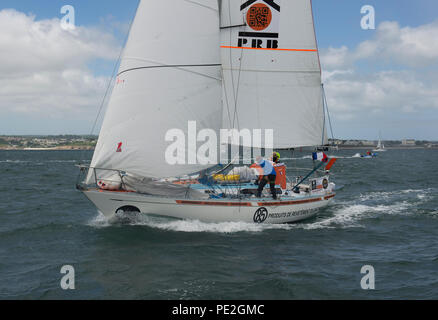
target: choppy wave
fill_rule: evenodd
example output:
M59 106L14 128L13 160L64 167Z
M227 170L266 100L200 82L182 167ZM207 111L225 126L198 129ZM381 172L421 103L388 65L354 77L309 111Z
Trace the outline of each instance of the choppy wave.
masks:
M309 229L332 228L364 227L361 223L362 220L376 217L383 214L402 214L410 206L406 203L397 203L390 205L382 205L374 206L362 204L358 204L344 205L335 211L334 215L325 219L309 225Z
M90 160L68 159L70 160L46 160L42 162L49 163L65 163L84 162L90 162ZM23 160L13 160L7 159L5 160L0 160L0 163L35 163L35 161Z
M33 161L17 160L12 160L6 159L8 160L0 160L0 163L11 163L15 164L24 163L32 163Z
M19 160L13 160L8 159L4 160L0 160L0 163L15 164L33 164L35 165L53 163L90 163L90 160L76 160L72 159L66 160L49 160L41 161L35 162L37 161Z
M434 198L437 193L437 189L433 188L429 188L425 189L410 189L389 191L369 192L365 194L361 194L358 199L363 202L369 201L373 201L377 202L382 201L390 201L401 200L406 201L408 200L412 202L425 202L430 200Z
M361 158L361 153L358 153L351 156L330 155L327 155L328 158L347 159ZM295 158L280 158L283 160L299 160L312 159L312 156L308 155L310 156L306 156Z
M382 215L413 215L417 213L413 209L429 201L433 200L437 190L432 187L427 189L411 189L382 192L372 192L360 195L357 200L336 203L333 215L325 219L309 225L310 228L339 227L361 227L360 222L365 219L369 219L378 217Z

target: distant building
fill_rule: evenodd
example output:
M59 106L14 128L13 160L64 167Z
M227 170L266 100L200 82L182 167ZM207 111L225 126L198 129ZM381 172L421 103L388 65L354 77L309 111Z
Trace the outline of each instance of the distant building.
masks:
M375 142L373 141L362 140L361 143L363 146L374 146L375 144Z
M402 145L409 146L415 146L416 144L416 140L414 139L406 139L402 140Z
M335 139L329 139L329 143L333 145L341 145L345 142L343 140Z
M349 140L345 141L344 145L350 146L354 146L358 145L358 141L352 140Z

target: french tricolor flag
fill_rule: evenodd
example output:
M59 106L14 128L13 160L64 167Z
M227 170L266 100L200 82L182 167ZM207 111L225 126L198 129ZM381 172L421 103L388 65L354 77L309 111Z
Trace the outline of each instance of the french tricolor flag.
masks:
M327 155L323 152L314 152L313 155L313 160L318 160L323 162L327 162L328 160L328 159Z

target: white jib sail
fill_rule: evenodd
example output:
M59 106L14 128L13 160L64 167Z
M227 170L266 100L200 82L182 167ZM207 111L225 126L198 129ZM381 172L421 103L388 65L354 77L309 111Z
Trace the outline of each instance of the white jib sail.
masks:
M274 148L284 148L321 145L327 143L321 83L321 71L314 27L311 0L222 0L220 4L221 8L221 54L223 69L224 126L228 128L245 129L274 129Z
M153 1L141 0L127 43L114 89L110 99L91 166L97 168L123 170L130 174L153 178L180 176L202 170L205 166L196 164L176 165L169 164L165 158L166 150L172 142L165 142L166 133L172 129L182 130L187 138L189 121L196 121L198 131L206 128L219 131L222 124L221 81L218 1L214 0L161 0ZM185 150L192 153L196 150ZM190 145L186 142L186 149Z

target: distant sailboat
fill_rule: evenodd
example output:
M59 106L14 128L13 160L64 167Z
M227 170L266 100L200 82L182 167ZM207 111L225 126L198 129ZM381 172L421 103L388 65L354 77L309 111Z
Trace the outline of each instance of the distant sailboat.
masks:
M376 149L372 150L375 152L385 152L386 150L384 145L381 139L381 135L379 132L379 139Z
M179 128L188 136L187 122L196 121L199 129L215 130L241 128L252 130L275 130L274 149L322 146L327 143L322 95L321 71L314 28L311 0L233 0L229 1L205 0L167 0L151 1L141 0L121 61L117 81L111 96L91 165L81 168L84 179L76 185L106 217L112 217L117 213L131 211L183 219L196 219L208 222L237 221L261 223L287 223L302 220L314 216L319 208L327 206L335 196L334 183L330 182L329 171L335 159L330 160L322 153L314 154L314 169L304 177L277 185L278 199L273 201L267 187L260 198L253 193L258 190L253 181L236 174L232 165L227 166L218 174L211 165L192 164L172 165L163 160L166 149L165 136L168 129ZM191 151L186 143L187 155Z

